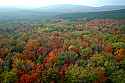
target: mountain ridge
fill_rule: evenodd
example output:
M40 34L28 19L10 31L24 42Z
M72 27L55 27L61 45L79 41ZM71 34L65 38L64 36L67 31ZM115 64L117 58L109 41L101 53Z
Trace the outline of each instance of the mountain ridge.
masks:
M86 19L84 18L91 19L107 19L105 18L114 19L125 19L125 9L122 9L118 10L106 11L92 12L84 12L70 13L61 14L56 16L56 18L66 19L70 20L83 19L83 18Z
M106 11L110 11L114 10L125 9L125 5L106 5L98 7L87 6L83 5L79 5L65 4L60 4L58 5L52 5L44 7L32 9L25 9L17 8L11 7L13 8L9 7L11 8L4 7L0 7L0 12L4 12L2 11L6 12L10 12L15 11L13 12L18 11L25 11L40 12L51 12L66 13L81 12L91 12Z
M77 12L92 12L105 11L110 11L114 10L125 9L125 5L106 5L108 6L104 5L106 6L95 7L82 5L72 5L66 4L63 4L59 5L54 5L41 8L35 9L38 10L48 12L52 12L52 11L64 13Z

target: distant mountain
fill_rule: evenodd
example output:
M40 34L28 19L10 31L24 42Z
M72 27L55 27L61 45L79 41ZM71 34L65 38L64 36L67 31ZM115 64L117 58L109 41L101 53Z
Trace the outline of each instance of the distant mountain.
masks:
M23 11L23 9L12 7L0 7L0 13L5 13L14 12Z
M1 23L6 22L38 22L39 21L40 22L44 20L49 19L52 17L57 15L59 13L53 12L45 12L33 10L20 9L14 8L0 8L0 22L3 22Z
M9 8L0 8L0 24L7 22L30 22L28 23L33 22L39 22L47 20L48 22L48 20L52 20L56 18L68 19L72 20L81 19L86 19L103 18L110 18L121 19L125 19L125 6L107 6L97 7L93 7L77 5L67 5L69 4L65 5L66 4L62 5L56 5L40 8L28 10L28 9Z
M67 13L81 12L93 12L106 11L110 11L114 10L125 9L125 6L108 6L94 7L89 6L77 5L66 4L62 4L60 5L54 5L46 7L44 7L36 9L36 10L46 12L54 12Z
M54 5L50 6L37 9L37 10L47 12L54 12L52 11L57 12L63 13L76 12L83 12L87 11L85 12L93 11L93 7L85 6L77 5L73 5L63 4L61 5Z
M1 13L5 12L9 12L7 13L12 12L43 12L41 13L46 12L47 14L47 12L51 13L49 12L63 13L69 13L84 12L96 12L105 11L109 11L116 10L125 9L125 5L114 5L110 6L112 5L107 6L95 7L88 6L78 5L65 4L62 4L58 5L53 5L45 7L38 8L34 9L28 9L30 10L26 9L23 9L11 7L0 7L0 13L3 12Z
M96 8L97 12L102 11L109 11L116 10L125 9L125 5L120 5L122 6L118 5L118 6L113 5L115 6L111 5L113 6L110 5L108 6L104 6L98 7Z
M114 19L125 19L125 9L122 9L118 10L107 11L95 12L90 12L84 13L86 12L82 13L77 12L79 13L67 13L59 15L56 16L56 19L60 19L71 20L86 19L107 19L105 18Z

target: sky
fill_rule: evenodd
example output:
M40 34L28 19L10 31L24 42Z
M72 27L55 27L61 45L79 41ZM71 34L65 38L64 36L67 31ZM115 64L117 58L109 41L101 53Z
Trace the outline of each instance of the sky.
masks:
M125 5L125 0L0 0L0 7L9 7L7 6L11 7L24 8L37 8L51 5L64 4L68 4L79 5L94 6L96 7L97 6L112 5Z

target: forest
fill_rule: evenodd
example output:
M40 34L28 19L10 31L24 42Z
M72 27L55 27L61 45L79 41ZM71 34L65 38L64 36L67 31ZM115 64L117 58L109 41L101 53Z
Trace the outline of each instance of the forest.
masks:
M0 30L0 83L125 83L125 20L121 19L103 19L97 18L99 19L83 20L71 21L63 19L58 19L55 21L51 22L34 24L18 23L13 24L11 23L1 25Z

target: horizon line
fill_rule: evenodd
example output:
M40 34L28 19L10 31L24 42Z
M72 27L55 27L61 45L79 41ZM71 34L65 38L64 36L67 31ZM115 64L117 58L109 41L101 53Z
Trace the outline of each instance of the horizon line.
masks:
M32 9L43 8L51 6L62 5L72 5L76 6L74 5L79 6L84 6L93 7L97 7L110 6L125 6L125 5L106 5L94 6L87 5L75 4L51 4L53 5L39 6L41 7L29 6L22 6L24 7L20 6L0 6L0 8L10 8L23 9Z

